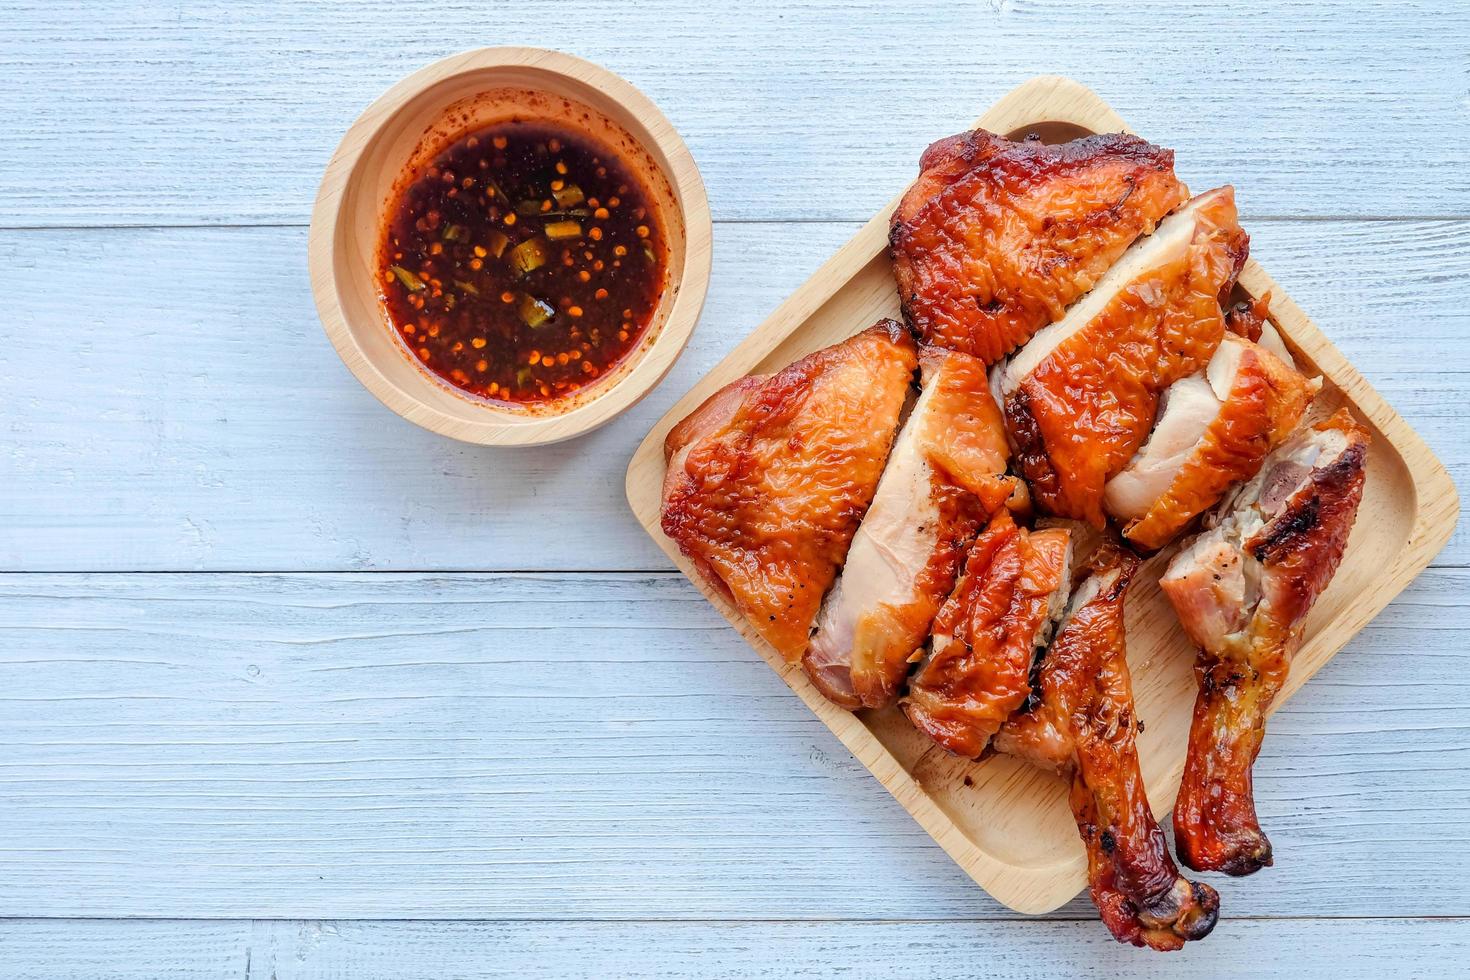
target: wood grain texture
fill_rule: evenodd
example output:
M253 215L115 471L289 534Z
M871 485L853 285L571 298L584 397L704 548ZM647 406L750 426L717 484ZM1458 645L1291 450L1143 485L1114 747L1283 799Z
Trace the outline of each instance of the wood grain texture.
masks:
M1173 980L1182 966L1194 977L1231 973L1244 960L1252 963L1251 976L1309 980L1376 980L1402 967L1407 956L1424 975L1455 975L1470 952L1470 921L1462 919L1337 920L1289 919L1224 922L1210 940L1174 957L1150 957L1117 945L1086 921L952 922L669 923L632 921L593 923L338 921L178 921L8 920L0 923L0 962L8 980L159 980L163 978L219 978L253 980L442 980L453 977L580 978L691 978L717 975L779 978L841 976L889 980L896 975L934 978L1134 977Z
M1175 146L1190 183L1236 182L1258 256L1466 482L1467 223L1321 219L1469 217L1470 9L1460 2L1144 1L1100 11L1090 0L884 3L620 4L615 23L594 0L406 0L397 6L200 0L170 5L18 0L0 37L0 227L72 229L0 233L0 255L25 286L12 292L12 342L0 347L0 569L662 569L663 560L626 513L618 486L629 449L656 418L913 174L919 148L1038 70L1089 81L1146 134ZM1469 915L1466 544L1462 529L1434 571L1391 607L1275 720L1260 768L1263 811L1284 859L1252 882L1224 882L1226 917L1215 936L1178 957L1155 959L1109 945L1085 902L1050 920L1017 922L973 887L689 589L670 576L6 576L0 599L0 731L7 739L0 838L8 870L0 914L499 916L481 923L0 920L0 975L20 977L395 977L491 974L504 962L527 976L625 975L980 974L1263 973L1338 977L1456 973L1465 959L1463 922L1249 918L1253 915ZM311 308L304 264L309 203L330 151L355 115L392 82L432 59L478 44L558 45L628 76L673 119L705 173L717 219L714 285L701 327L669 380L626 420L569 446L512 458L423 436L375 404L331 355ZM288 227L112 230L101 225L261 225ZM815 920L669 923L663 916ZM444 617L400 615L444 598ZM76 153L78 132L103 149Z
M0 175L5 225L303 222L331 148L359 112L393 82L445 54L489 43L565 48L625 76L653 99L681 131L705 175L717 219L865 219L912 178L919 149L964 124L1007 90L1040 71L1068 75L1093 86L1138 129L1179 149L1182 176L1202 187L1230 180L1241 186L1244 215L1470 215L1470 103L1465 95L1470 8L1458 0L1198 3L1135 1L1101 15L1092 0L921 0L897 10L879 0L699 5L658 0L620 7L613 22L597 0L486 5L475 0L401 0L390 13L369 0L317 4L208 0L171 7L79 0L19 0L0 48L0 62L27 98L8 102ZM106 146L105 154L71 153L78 131Z
M678 575L378 575L0 575L0 731L7 748L0 766L0 916L281 916L543 919L913 919L1014 918L957 869L710 607ZM1275 718L1258 770L1258 801L1279 855L1278 866L1247 881L1218 880L1228 920L1269 915L1470 915L1470 691L1462 667L1470 620L1463 603L1470 570L1435 570L1419 580ZM1063 911L1100 929L1085 898ZM854 855L861 855L863 888L853 888Z
M0 232L0 261L36 282L78 282L83 289L27 291L20 296L18 321L40 338L64 324L86 325L75 342L0 344L0 384L8 405L0 460L0 570L650 569L668 565L627 511L620 484L631 449L661 414L857 229L854 224L725 223L715 229L715 275L701 326L665 383L625 417L573 443L526 452L468 447L425 433L382 408L342 367L315 320L304 269L305 232L296 228ZM1470 332L1464 284L1470 277L1470 222L1287 221L1250 224L1254 252L1446 462L1457 483L1470 486L1470 447L1462 438ZM1462 529L1441 561L1470 564Z
M253 944L269 952L270 931L256 929L250 921L140 920L0 920L0 970L8 980L200 980L204 978L265 980L270 974L255 969Z

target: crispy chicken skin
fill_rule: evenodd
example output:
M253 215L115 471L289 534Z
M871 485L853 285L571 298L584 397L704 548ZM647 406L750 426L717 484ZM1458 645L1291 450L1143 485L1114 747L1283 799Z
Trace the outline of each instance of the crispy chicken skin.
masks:
M921 154L919 175L900 200L890 227L897 227L897 222L910 222L928 202L973 169L1003 150L1017 144L981 128L944 138L933 143Z
M1260 342L1263 331L1269 322L1270 291L1257 298L1249 298L1231 305L1226 314L1227 328L1234 333L1254 342Z
M1065 606L1070 584L1068 531L1059 528L1032 532L1017 526L1008 511L1002 508L971 547L962 576L934 621L932 651L911 682L902 706L914 726L948 751L969 758L980 758L1003 723L1026 701L1030 693L1030 669L1039 647L1043 647Z
M1298 367L1293 357L1270 318L1271 293L1267 290L1262 296L1248 298L1232 305L1226 314L1226 327L1230 332L1259 344L1275 355L1285 364L1294 368Z
M1110 515L1126 523L1122 534L1138 547L1155 551L1171 541L1197 516L1216 504L1233 484L1253 478L1267 455L1284 441L1298 425L1321 382L1308 379L1265 348L1241 337L1227 335L1202 376L1192 376L1165 391L1166 402L1148 442L1124 471L1108 482L1104 499ZM1205 386L1206 398L1197 405L1177 393L1192 381ZM1174 445L1167 445L1166 429L1174 432Z
M849 543L871 501L911 385L918 358L913 340L900 324L887 319L845 341L802 358L774 375L742 378L718 392L669 432L664 445L668 466L663 489L662 528L713 587L728 597L767 642L792 662L801 656L814 618L845 557Z
M1064 320L1039 333L1006 364L995 368L1016 460L1039 510L1104 526L1103 498L1106 481L1125 467L1153 428L1160 394L1173 383L1204 368L1223 338L1225 326L1219 299L1231 289L1248 249L1248 239L1237 222L1232 189L1225 187L1199 196L1126 255L1095 290L1072 308Z
M1361 499L1369 434L1345 409L1319 425L1301 431L1267 459L1257 476L1221 505L1212 528L1198 536L1173 559L1160 584L1199 650L1195 673L1199 684L1182 784L1174 812L1175 838L1181 860L1191 868L1246 875L1272 863L1271 843L1259 827L1252 794L1252 766L1261 746L1267 710L1287 679L1292 658L1302 642L1304 619L1338 567Z
M1017 479L1005 476L1009 457L1009 448L1000 409L990 393L985 365L971 355L926 346L920 352L920 367L927 387L933 384L933 404L924 435L926 454L938 471L955 485L961 487L980 498L989 513L1016 491Z
M1030 710L1013 718L995 738L996 749L1071 776L1069 799L1087 853L1090 894L1106 926L1118 941L1169 951L1209 934L1218 916L1218 895L1208 886L1188 881L1179 874L1149 805L1135 745L1139 723L1135 716L1124 634L1124 595L1139 561L1131 554L1107 544L1089 562L1090 575L1074 593L1068 613L1036 673L1036 693Z
M920 356L924 389L898 436L868 512L854 537L843 573L821 608L815 633L802 661L809 677L828 699L852 710L886 706L896 698L939 607L951 588L970 542L985 519L1004 504L1014 481L1006 477L1007 447L999 411L990 394L984 365L966 354L925 347Z
M1187 189L1173 174L1173 153L1125 134L1096 135L1053 146L1034 140L1012 142L982 129L936 142L921 157L919 178L903 197L891 220L890 240L903 314L924 342L972 354L991 364L1063 314L1067 306L1088 290L1129 245L1187 198Z

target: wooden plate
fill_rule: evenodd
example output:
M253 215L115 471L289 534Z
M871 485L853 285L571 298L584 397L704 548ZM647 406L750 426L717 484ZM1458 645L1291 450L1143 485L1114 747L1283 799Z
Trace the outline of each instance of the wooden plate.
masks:
M853 715L829 703L810 685L799 665L789 665L749 628L737 611L708 588L659 528L660 490L665 468L661 447L667 430L721 386L747 373L773 371L811 351L835 342L900 309L885 246L894 199L660 420L633 456L627 475L627 496L640 522L683 571L836 735L970 876L998 900L1017 911L1041 914L1065 903L1085 886L1085 859L1060 779L1015 760L998 757L978 764L951 756L914 731L897 709ZM1342 566L1307 622L1307 638L1277 705L1282 704L1399 593L1446 544L1459 513L1456 491L1441 463L1260 266L1251 260L1242 272L1241 288L1255 296L1270 290L1272 314L1302 366L1325 377L1313 414L1325 414L1345 403L1374 430L1363 502ZM1193 651L1156 584L1167 553L1150 561L1139 575L1128 605L1129 658L1140 716L1147 724L1137 743L1150 797L1160 817L1171 807L1179 786L1194 695ZM1121 118L1092 91L1066 78L1040 77L1018 87L983 115L977 125L1004 134L1042 122L1069 123L1092 132L1127 130Z

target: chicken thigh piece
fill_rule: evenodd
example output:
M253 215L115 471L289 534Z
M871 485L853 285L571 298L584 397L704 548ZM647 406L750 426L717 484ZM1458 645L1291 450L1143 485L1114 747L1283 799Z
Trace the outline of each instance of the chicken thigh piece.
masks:
M1002 724L1024 704L1031 692L1030 671L1066 607L1071 585L1070 561L1071 547L1069 532L1060 528L1030 531L1016 525L1008 511L1002 508L972 546L959 581L934 620L931 652L912 680L901 706L914 726L952 754L979 759Z
M1134 740L1141 727L1135 713L1126 655L1123 599L1139 560L1116 546L1105 545L1089 560L1089 575L1072 595L1064 621L1037 669L1033 700L995 736L995 749L1071 777L1069 801L1087 853L1090 894L1106 926L1118 941L1163 950L1179 949L1186 941L1204 938L1214 927L1218 914L1218 895L1209 886L1188 881L1179 874L1149 805Z
M1191 868L1246 875L1272 863L1271 844L1259 826L1252 794L1252 767L1262 742L1267 711L1287 679L1291 662L1302 641L1304 619L1337 570L1361 499L1369 434L1345 408L1321 424L1300 431L1268 457L1257 475L1227 498L1213 517L1213 527L1197 536L1174 557L1160 583L1188 634L1200 648L1195 673L1199 684L1182 784L1174 812L1175 838L1181 860Z
M1067 307L1088 290L1136 238L1153 230L1158 222L1187 199L1187 189L1173 174L1173 153L1126 134L1095 135L1052 146L1033 140L1012 142L982 129L933 143L920 158L921 175L901 200L892 218L889 238L904 316L924 342L972 354L990 364L1063 315Z
M1040 510L1104 526L1103 494L1106 481L1124 468L1153 428L1160 394L1172 384L1205 368L1226 332L1220 298L1230 290L1248 251L1248 238L1238 224L1232 189L1227 186L1202 194L1162 222L1154 234L1135 244L1086 296L1069 309L1062 320L1042 330L1004 364L993 368L993 383L1001 399L1015 459Z
M849 543L871 501L911 387L917 356L914 342L902 325L886 319L847 340L804 357L773 375L745 377L720 390L669 432L664 445L667 464L661 512L662 528L714 588L730 600L763 638L791 662L804 653L813 619L847 554Z
M1006 477L1007 447L999 410L990 395L984 364L967 354L925 347L920 356L924 387L897 439L871 505L853 540L842 575L822 606L815 633L802 661L809 677L829 700L851 709L884 707L896 698L941 603L952 588L965 552L985 518L1004 505L1015 481Z
M1266 456L1293 432L1320 386L1320 379L1309 380L1264 347L1228 332L1204 372L1178 381L1163 393L1155 426L1147 441L1122 472L1108 480L1103 500L1108 514L1124 524L1123 535L1138 547L1155 551L1171 541L1197 516L1216 504L1233 484L1254 477Z

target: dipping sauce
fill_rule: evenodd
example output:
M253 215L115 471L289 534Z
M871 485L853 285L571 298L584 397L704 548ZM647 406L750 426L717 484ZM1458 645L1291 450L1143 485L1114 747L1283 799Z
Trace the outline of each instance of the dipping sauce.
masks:
M664 289L667 244L654 207L642 184L613 152L576 130L540 121L511 121L463 134L401 183L384 229L377 261L382 299L391 324L412 355L443 381L474 395L501 402L532 403L561 399L596 381L636 348L647 330Z

